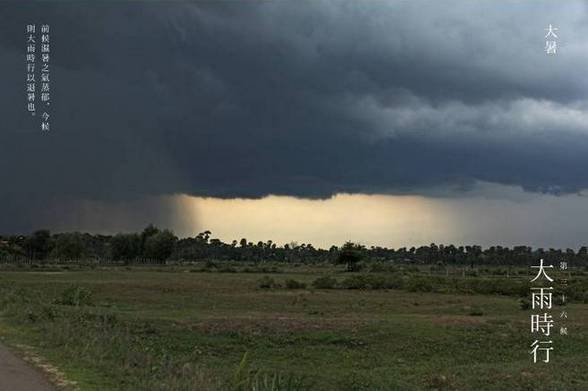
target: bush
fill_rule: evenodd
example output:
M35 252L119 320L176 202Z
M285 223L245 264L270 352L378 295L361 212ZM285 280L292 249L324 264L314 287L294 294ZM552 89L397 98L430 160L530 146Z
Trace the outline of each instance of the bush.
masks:
M578 281L562 288L562 292L559 294L565 294L566 300L570 301L579 302L584 302L586 297L586 293L588 292L588 287L585 282L583 283Z
M341 286L342 288L347 289L367 289L369 288L369 284L366 277L364 276L352 276L342 281Z
M337 284L337 280L334 278L327 276L323 276L325 277L320 277L314 280L312 284L313 287L317 289L332 289L336 288Z
M257 281L257 284L258 288L265 289L269 289L277 286L276 285L274 279L267 276L265 276L263 277Z
M349 277L340 283L341 287L345 289L397 289L403 287L403 279L399 276L389 276L379 275L368 274L364 275L358 275Z
M56 304L75 306L93 305L93 293L90 289L75 285L71 285L64 290L61 294L60 298L56 300Z
M287 281L286 279L285 285L287 289L304 289L306 288L306 284L293 279L288 279Z
M433 292L434 288L432 282L427 279L414 277L409 280L408 285L407 287L409 291L414 292Z
M454 280L455 287L459 292L466 293L475 293L487 295L495 295L518 296L523 297L528 296L530 289L529 281L518 281L514 279L489 279L479 278L477 279L466 279Z

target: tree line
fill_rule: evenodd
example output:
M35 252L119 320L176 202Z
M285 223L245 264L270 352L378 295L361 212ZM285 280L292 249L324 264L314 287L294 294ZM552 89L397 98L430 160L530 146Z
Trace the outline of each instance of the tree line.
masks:
M533 248L529 246L516 246L512 247L492 246L486 248L476 245L461 246L436 244L409 248L405 247L395 249L377 246L367 247L356 243L348 242L340 247L334 245L327 249L316 248L311 244L299 244L295 242L282 245L278 245L270 240L254 243L244 238L227 243L212 237L211 231L205 231L193 237L179 239L171 230L163 229L150 225L138 233L121 233L114 235L106 235L74 232L53 234L48 230L39 230L27 235L16 235L0 236L0 259L11 257L42 261L47 260L113 260L131 263L138 260L171 261L223 260L244 261L313 262L335 262L345 259L433 264L462 265L529 265L542 258L552 262L565 261L579 265L588 265L588 247L583 246L578 249Z

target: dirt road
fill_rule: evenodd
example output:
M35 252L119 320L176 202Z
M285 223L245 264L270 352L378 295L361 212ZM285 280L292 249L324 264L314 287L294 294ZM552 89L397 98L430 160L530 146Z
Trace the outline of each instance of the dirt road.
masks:
M0 344L0 391L54 391L55 389L43 376L41 373L16 356L4 346Z

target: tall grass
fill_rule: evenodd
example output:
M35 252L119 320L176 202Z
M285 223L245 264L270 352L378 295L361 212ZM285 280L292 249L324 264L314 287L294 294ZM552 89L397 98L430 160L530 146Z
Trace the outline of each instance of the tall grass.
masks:
M294 376L260 370L252 370L246 353L236 370L234 378L229 381L219 379L211 371L198 363L198 357L169 351L149 339L159 332L149 324L124 320L106 310L93 305L92 292L86 288L76 285L68 286L53 298L34 289L24 289L4 284L0 289L0 311L15 323L36 328L43 337L43 347L59 351L65 361L79 364L105 376L111 384L108 389L135 390L199 391L225 390L244 391L296 391L305 390L302 379Z
M233 377L232 391L299 391L308 390L309 386L305 384L304 378L289 374L284 375L277 372L265 372L261 370L251 370L248 358L248 352L246 352L237 368Z

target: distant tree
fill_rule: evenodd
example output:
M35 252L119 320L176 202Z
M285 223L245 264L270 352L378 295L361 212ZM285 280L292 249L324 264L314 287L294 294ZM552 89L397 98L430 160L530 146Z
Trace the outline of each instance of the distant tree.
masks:
M49 230L37 230L29 237L25 241L24 245L27 253L30 258L35 259L45 259L50 251L51 245L51 235Z
M51 253L52 258L64 260L76 260L82 258L85 252L85 247L82 233L77 232L72 233L65 233L57 235L55 242L55 245Z
M149 224L148 226L144 228L141 234L141 235L142 238L146 238L150 236L154 235L160 232L160 231L157 227L152 224Z
M140 256L141 250L141 237L137 234L123 234L119 233L111 239L111 252L112 258L116 260L121 259L127 261L134 259Z
M145 242L144 249L144 255L146 258L159 260L161 261L165 260L172 254L177 238L172 232L168 230L164 230L148 237Z
M365 246L348 241L341 248L339 254L337 258L336 263L341 264L346 264L348 272L358 271L358 265L359 261L363 258L363 254L365 250Z
M196 236L197 241L203 244L207 244L212 233L208 230L205 231L200 233Z
M141 232L140 236L141 242L141 251L142 253L145 247L145 244L148 238L160 232L160 231L157 227L152 224L150 224Z

